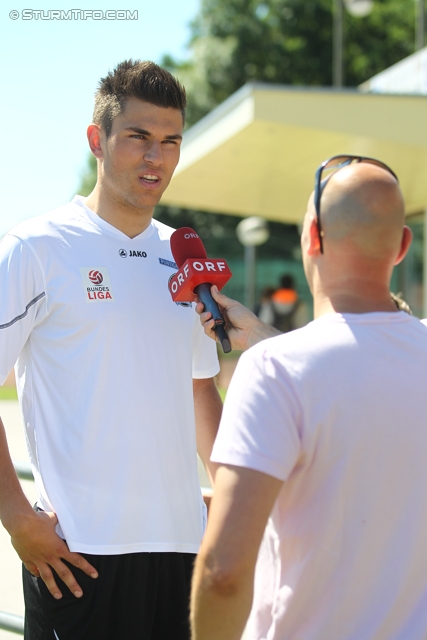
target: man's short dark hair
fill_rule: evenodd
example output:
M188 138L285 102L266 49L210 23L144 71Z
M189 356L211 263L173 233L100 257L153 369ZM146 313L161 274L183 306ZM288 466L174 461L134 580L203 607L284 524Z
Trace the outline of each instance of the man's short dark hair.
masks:
M95 104L93 116L93 122L103 128L107 137L111 134L113 119L124 111L126 99L131 98L137 98L160 107L179 109L185 121L186 95L184 87L166 70L150 61L127 60L118 64L116 68L105 77L101 78L95 97Z

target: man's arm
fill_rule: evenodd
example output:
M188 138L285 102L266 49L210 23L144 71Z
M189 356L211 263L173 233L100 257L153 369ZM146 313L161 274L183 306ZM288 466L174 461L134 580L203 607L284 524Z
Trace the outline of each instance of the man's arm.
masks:
M280 335L280 331L269 325L261 321L248 309L240 303L229 298L220 292L214 284L211 289L212 296L218 304L226 321L225 328L231 343L232 349L244 351L264 339ZM213 330L214 323L209 312L203 312L203 305L199 302L196 307L196 311L200 314L201 323L204 328L205 334L215 340L217 336Z
M222 411L222 402L217 389L214 378L207 378L205 379L193 379L193 391L195 412L197 447L198 453L205 467L212 487L217 465L211 462L210 458L213 446L218 429Z
M240 640L251 608L253 593L253 579L258 552L267 521L283 482L266 474L245 468L228 465L222 465L217 469L214 496L211 504L207 530L196 562L192 586L191 609L192 640Z
M80 554L70 552L64 540L56 534L55 527L58 521L55 513L40 512L36 513L31 506L23 492L13 466L8 449L4 427L0 418L0 519L3 525L10 535L12 544L26 567L32 574L43 579L52 595L58 599L62 597L61 592L56 583L52 570L53 568L70 590L77 597L82 597L82 591L69 568L64 564L63 559L77 567L93 578L97 578L97 571Z

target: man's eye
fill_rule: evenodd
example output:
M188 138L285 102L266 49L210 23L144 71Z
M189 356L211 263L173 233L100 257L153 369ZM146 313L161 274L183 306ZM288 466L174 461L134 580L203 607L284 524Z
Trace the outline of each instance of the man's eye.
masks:
M146 136L142 134L134 134L130 136L130 137L138 139L146 139Z

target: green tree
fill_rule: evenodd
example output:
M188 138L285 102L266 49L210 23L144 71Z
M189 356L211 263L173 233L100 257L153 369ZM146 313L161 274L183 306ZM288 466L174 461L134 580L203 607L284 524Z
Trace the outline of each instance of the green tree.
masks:
M189 99L188 123L194 123L246 83L250 81L309 86L327 86L332 84L333 0L201 0L201 8L191 27L190 58L182 63L169 56L164 57L163 64L178 76L187 88ZM414 46L414 0L376 0L371 14L364 18L356 18L345 12L345 33L344 68L347 86L356 86L370 77L412 53Z

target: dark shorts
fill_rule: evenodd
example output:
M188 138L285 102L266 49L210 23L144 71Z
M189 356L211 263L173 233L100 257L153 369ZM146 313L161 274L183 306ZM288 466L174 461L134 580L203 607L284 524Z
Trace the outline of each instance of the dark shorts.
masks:
M23 567L23 580L25 604L25 640L189 640L189 599L195 554L157 553L139 553L111 556L98 556L82 554L100 573L97 579L90 578L80 570L69 565L83 591L82 598L75 598L61 580L55 576L63 595L59 601L53 598L40 578L36 578Z

